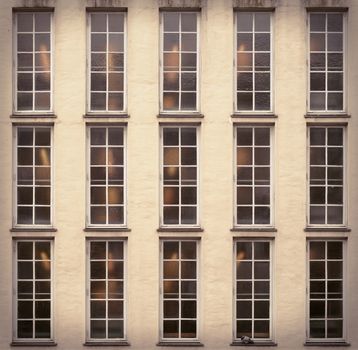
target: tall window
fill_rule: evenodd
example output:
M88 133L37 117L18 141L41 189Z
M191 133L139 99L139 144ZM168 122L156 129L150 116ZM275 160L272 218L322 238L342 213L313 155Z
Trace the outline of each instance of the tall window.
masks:
M308 282L309 308L308 339L312 341L320 341L324 340L331 341L335 341L343 340L344 336L344 307L343 303L344 293L344 250L343 241L308 241L309 258L308 269Z
M236 307L235 310L235 339L239 340L241 337L246 336L256 341L265 340L270 340L272 336L272 331L271 322L272 318L271 293L272 278L271 273L271 246L269 241L240 241L235 242L235 271L236 275L235 296Z
M161 69L162 73L161 110L172 112L179 111L198 111L198 61L199 40L198 29L198 13L188 12L162 12L162 46Z
M53 277L52 260L53 262L52 242L47 240L37 240L33 241L27 240L20 240L15 242L15 263L14 292L15 296L14 301L15 305L14 324L14 340L21 341L31 341L35 340L42 341L51 340L53 336L52 324L53 312L52 281Z
M257 111L259 112L272 110L271 67L271 13L267 12L237 12L236 19L236 28L237 34L236 49L237 53L236 62L236 111Z
M310 77L309 110L314 111L328 112L331 111L342 111L345 109L344 104L344 13L309 13L310 53L309 57Z
M120 112L125 110L125 13L102 13L98 12L89 14L90 33L89 65L90 69L90 80L89 105L88 107L90 112Z
M15 72L16 76L15 83L15 93L14 110L20 112L48 112L52 110L52 31L52 13L43 12L27 13L22 13L18 12L15 16L16 39L14 40L15 46Z
M89 191L89 206L87 222L88 226L122 226L126 224L125 195L125 132L124 127L110 126L111 127L97 126L88 127L89 143L89 179L88 183Z
M198 272L198 242L189 240L163 240L161 248L161 339L165 341L188 340L194 340L198 338Z
M236 127L236 220L235 225L239 226L246 225L272 225L272 212L271 159L271 128L262 126L251 127L241 126Z
M15 171L16 175L15 184L15 199L16 206L14 216L15 222L15 226L23 226L36 225L49 226L52 222L52 152L52 131L51 127L39 126L34 127L22 126L15 129L16 133L15 137L16 141L15 146Z
M120 240L92 240L88 242L88 262L89 266L88 289L88 326L87 337L88 341L105 340L124 340L126 335L125 326L125 242Z
M188 126L176 127L162 127L162 203L161 224L164 226L189 226L198 225L198 157L197 128Z
M344 204L344 131L344 127L324 127L318 126L309 128L309 225L345 225Z

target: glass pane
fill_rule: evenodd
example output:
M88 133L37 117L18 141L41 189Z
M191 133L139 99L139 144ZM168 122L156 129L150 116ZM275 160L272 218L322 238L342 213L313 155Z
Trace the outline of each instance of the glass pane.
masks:
M252 302L250 301L237 301L236 304L236 317L239 318L251 318L252 316Z
M164 338L178 338L179 336L179 321L172 321L164 320L163 323L163 334Z
M172 91L178 91L179 89L179 73L176 73L170 72L168 73L164 73L163 80L163 89L167 91L167 90Z
M194 242L182 242L181 245L181 258L184 259L196 259L196 243Z
M95 261L90 263L90 271L91 279L105 279L106 277L106 262L103 261L99 262Z
M270 91L270 73L256 73L255 76L255 90L262 91Z
M105 52L107 48L107 38L106 34L92 34L91 37L91 51L96 52Z
M91 320L90 325L90 330L91 338L97 339L101 339L106 338L106 321L98 320Z
M51 316L51 308L50 301L36 301L35 304L35 317L38 318L50 318Z
M237 35L237 51L252 51L253 49L253 34L251 33L241 33Z
M108 31L111 32L124 32L124 14L117 14L111 13L113 14L108 14Z
M268 148L260 148L256 147L255 150L254 159L255 157L255 165L269 165L270 163L270 149Z
M323 300L313 300L311 301L310 302L310 318L324 318L325 316L325 301Z
M237 128L237 145L240 146L244 145L248 145L248 146L253 144L253 140L252 135L253 129L251 128Z
M115 261L110 261L108 264L108 278L111 279L123 279L123 274L124 270L123 261L117 261L113 260Z
M270 18L271 14L269 12L265 13L266 12L263 12L259 13L255 13L255 31L261 31L270 32Z
M237 190L237 204L240 205L244 204L248 205L252 204L252 187L238 187Z
M179 262L177 261L164 261L163 264L163 275L164 279L172 279L170 278L178 279L179 277Z
M163 201L165 205L175 204L179 204L179 188L177 187L164 187L163 192Z
M329 72L331 70L337 71L342 70L343 70L343 54L341 53L328 53L327 58L327 64Z
M236 244L237 254L236 259L239 260L243 260L252 259L252 243L250 242L237 242Z
M123 338L124 336L124 328L123 321L121 320L109 320L108 323L108 338Z
M91 32L106 32L107 30L107 25L106 14L97 13L95 14L91 14Z
M323 261L311 261L310 264L310 278L313 279L324 279L325 277L325 262Z
M179 257L179 242L174 242L168 241L163 243L165 244L163 245L164 249L164 259L178 259Z
M32 32L33 30L33 15L30 13L17 13L17 28L18 32Z
M342 279L343 277L343 265L341 261L328 261L327 264L327 273L328 279Z
M181 223L184 224L193 224L193 225L197 223L197 219L196 218L197 216L196 207L185 207L183 206L181 210Z
M325 259L325 242L310 242L310 259L314 260L319 259Z
M90 259L106 259L106 242L91 242L90 247Z
M179 303L178 301L168 300L164 300L163 303L163 314L164 318L178 318L179 316Z
M22 207L18 206L17 215L17 220L18 224L33 224L32 220L34 219L32 217L33 213L32 208L30 207Z
M32 71L33 69L33 54L31 53L26 53L24 54L18 54L17 57L17 67L18 71Z
M310 144L313 145L325 145L326 141L326 129L324 128L311 128L310 131Z
M175 13L165 12L167 13L163 13L164 27L164 31L167 32L179 32L179 13Z
M123 91L123 74L121 73L109 73L108 76L108 91Z
M324 110L325 108L325 93L311 93L310 96L310 106L311 110Z
M109 34L108 37L108 51L111 52L123 52L124 50L124 35L122 34Z
M254 245L254 259L257 260L265 259L266 260L270 259L270 244L267 242L255 242Z
M182 320L181 323L181 337L184 338L196 338L196 321Z
M327 14L327 28L328 32L342 32L343 30L343 15L341 14Z
M261 34L255 33L255 50L258 51L270 51L270 34L265 34L259 33Z
M104 299L106 296L106 282L104 281L91 281L90 288L90 298L93 299Z
M254 337L257 338L269 338L270 335L269 328L270 321L255 321L254 324Z
M109 207L108 210L108 223L111 224L123 224L124 222L124 210L123 206L117 206L115 207Z
M18 242L17 245L17 259L22 260L31 260L33 257L33 243L31 242Z
M327 323L327 338L342 338L343 336L343 321L341 320L328 320Z
M343 73L328 73L328 91L342 91L343 89Z
M253 106L253 97L252 93L238 93L237 96L237 106L238 110L252 110Z
M238 12L237 15L237 31L252 31L253 29L253 14L249 12Z
M94 110L105 110L106 108L106 94L96 93L92 93L91 96L91 109Z
M35 262L35 278L38 279L50 279L51 277L51 262L45 260L40 262Z
M319 14L311 13L310 16L310 31L319 31L324 32L326 29L326 15L324 14Z
M196 108L196 93L182 93L181 96L181 109L186 110L195 110Z
M179 51L179 34L164 34L164 51L175 51L175 52Z
M108 259L123 259L123 242L117 241L119 242L108 242Z
M164 64L164 70L167 71L178 71L179 69L179 53L165 53L163 54ZM192 55L190 54L184 54L187 55ZM183 58L183 53L182 55L182 60Z
M255 187L255 203L256 205L261 204L270 204L270 188L268 187Z
M181 278L184 279L196 279L196 261L182 261L181 264Z
M166 93L166 91L163 95L163 108L166 110L177 110L179 107L179 94L177 93Z
M343 316L343 302L340 300L328 300L327 303L327 317L332 318L342 318Z
M168 299L169 298L178 298L179 296L179 282L177 281L165 281L163 282L164 292L164 298ZM187 282L185 283L189 283L191 282ZM182 289L182 293L183 295L183 291ZM183 281L182 283L184 283Z
M250 262L245 262L237 261L236 266L236 278L239 279L251 279L252 277L252 263Z
M51 258L51 247L50 242L36 242L35 245L35 259L40 260L50 260Z
M179 208L177 207L164 207L163 214L164 214L164 218L163 223L166 224L178 224L179 222Z
M313 204L325 204L325 195L326 195L325 191L325 187L311 187L310 190L310 203Z
M32 91L33 89L33 74L31 73L20 73L18 74L17 87L18 91Z
M343 259L343 253L342 246L342 242L327 242L327 258L330 259Z
M28 319L33 317L33 301L18 301L17 306L17 317L19 318ZM32 335L29 336L32 337Z
M35 31L38 32L50 32L51 30L51 14L49 13L37 13L33 16L35 16Z
M343 51L343 34L333 33L328 33L327 36L327 50L330 51Z
M331 110L336 110L340 111L343 110L343 93L328 93L328 109Z
M252 207L237 207L237 223L238 225L242 224L244 225L248 224L252 224Z
M182 281L181 284L181 297L182 299L189 298L196 298L196 281Z
M51 49L50 34L35 34L35 50L38 51L50 51Z
M254 306L254 317L257 318L269 318L270 314L270 306L269 301L255 301Z
M325 281L310 281L310 298L313 299L324 299L325 297L325 292L326 288L325 285Z
M17 51L20 52L32 52L33 50L33 34L18 34L17 37Z
M270 59L270 53L255 53L255 70L258 71L265 71L270 70L270 64L271 66Z
M49 187L39 187L35 188L35 204L38 205L50 205L51 193L51 192Z
M182 33L181 36L181 50L184 51L196 51L197 47L197 35L195 34L186 34Z
M270 282L268 281L255 281L254 284L254 295L255 299L269 299L270 291Z
M195 13L181 13L181 30L184 32L196 32L197 16Z
M197 85L196 78L196 73L182 73L181 76L181 87L182 91L196 91L196 83Z
M111 318L123 318L123 301L116 300L114 301L108 301L108 317Z
M252 148L246 147L239 147L241 148L237 148L237 165L251 165L252 163Z
M322 321L310 321L310 338L325 338L325 322L324 320Z
M239 281L241 282L237 282L236 290L237 296L235 296L239 299L251 299L252 297L252 282L244 281Z
M244 336L252 337L252 321L240 320L236 322L236 327L237 335L236 333L237 338L242 338L240 337Z
M255 93L255 109L258 110L270 110L270 93Z
M270 275L269 262L255 262L254 265L254 278L257 279L269 279L270 277Z
M50 207L36 207L35 210L35 224L49 225L51 223L50 220L50 214L51 212Z
M32 299L33 297L33 282L31 281L18 281L17 286L17 293L18 299Z
M121 281L108 281L108 298L111 299L120 299L124 297L124 291L123 282Z
M108 56L108 67L109 71L123 71L124 69L124 56L123 54L115 53L109 53Z
M238 53L237 56L237 70L240 71L251 71L252 69L253 56L252 53Z
M50 338L51 332L51 328L50 321L35 321L35 337L38 338Z
M253 89L253 77L252 73L238 73L237 76L237 89L240 91L252 91Z
M311 33L310 36L310 51L325 51L325 46L326 48L325 41L325 34L323 33Z
M29 204L33 204L33 188L31 187L18 187L17 192L17 204L24 205Z

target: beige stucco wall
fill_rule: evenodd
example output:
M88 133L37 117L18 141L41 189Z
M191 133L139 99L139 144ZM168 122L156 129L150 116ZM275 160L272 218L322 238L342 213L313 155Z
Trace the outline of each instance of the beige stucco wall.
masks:
M262 233L261 236L274 236L274 338L280 349L302 349L305 340L306 270L306 237L310 235L326 237L348 237L347 310L347 340L358 350L358 235L358 218L356 214L358 202L358 67L358 1L290 0L265 1L261 0L208 0L204 1L184 0L86 0L1 0L0 6L0 221L2 230L0 236L0 350L8 349L12 338L12 236L43 236L47 233L11 233L12 203L12 122L21 122L29 119L11 119L12 107L12 6L55 6L54 36L55 44L54 98L56 119L44 119L54 123L55 226L59 231L47 234L55 237L54 325L57 348L69 350L82 349L85 338L85 238L90 236L111 237L128 236L128 274L127 335L133 349L155 349L159 333L159 237L201 236L199 337L207 349L229 349L232 339L233 291L233 269L232 242L234 236L256 236L260 234L231 232L233 221L233 123L231 116L233 109L233 6L276 6L274 18L274 95L276 119L262 119L258 121L275 123L274 171L276 233ZM86 167L85 157L86 67L86 6L108 6L128 7L128 114L128 219L129 233L84 232L85 221ZM306 100L306 5L322 6L327 5L349 7L348 21L347 84L348 112L352 118L338 120L348 122L347 176L348 180L348 224L352 231L347 233L305 233L306 213ZM201 6L201 111L204 115L200 132L200 205L202 233L158 233L159 217L159 93L159 10L158 6ZM102 121L117 121L109 118Z

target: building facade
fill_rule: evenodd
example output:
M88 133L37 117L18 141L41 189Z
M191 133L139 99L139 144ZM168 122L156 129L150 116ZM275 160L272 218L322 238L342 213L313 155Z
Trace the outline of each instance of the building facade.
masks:
M354 0L4 0L0 2L0 167L1 204L0 267L0 349L15 347L73 349L127 346L136 349L172 347L228 349L234 346L269 347L297 350L307 346L358 349L357 323L358 319L358 220L355 214L358 197L358 120L358 40L358 2Z

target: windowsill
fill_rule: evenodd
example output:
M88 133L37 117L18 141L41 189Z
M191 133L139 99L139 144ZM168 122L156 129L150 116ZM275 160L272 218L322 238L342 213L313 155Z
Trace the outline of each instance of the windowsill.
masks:
M109 228L103 227L87 227L82 230L85 232L131 232L131 229L130 229L126 227L117 227L119 228L111 227L107 227Z
M199 227L161 227L157 229L157 232L203 232L204 230L203 228Z
M32 227L15 227L10 229L10 232L57 232L57 229L52 227L40 227L36 228Z
M130 344L128 341L122 340L124 341L86 341L84 344L83 342L83 346L130 346Z
M58 346L56 345L58 344L53 341L14 341L10 343L10 346L15 347L37 347L43 347L54 346Z
M277 232L277 229L273 227L233 227L233 228L229 230L232 232Z
M193 112L187 111L189 112L172 112L174 113L168 112L160 112L157 116L157 118L183 118L187 119L204 118L204 115L198 112Z
M278 118L278 115L275 114L271 112L235 112L230 116L233 118Z
M246 344L241 341L234 341L229 345L232 346L254 346L258 347L271 346L277 346L277 343L271 341L267 341L255 342Z
M156 344L158 346L164 346L183 347L203 347L204 345L204 344L198 341L181 341L183 342L177 341L161 341Z
M331 112L309 112L304 115L305 118L351 118L351 115L348 114L344 112L339 112L335 113Z
M104 112L97 112L99 113L91 112L87 112L84 116L83 114L83 118L121 118L126 119L130 117L128 113L124 112L110 113L109 111L108 113Z
M30 118L28 117L35 118L49 118L53 119L57 118L57 114L56 116L53 112L46 113L36 112L27 113L23 112L25 113L14 113L10 115L10 118L16 118L14 119L23 118Z
M351 232L351 229L347 227L305 227L304 230L304 232Z
M351 346L351 344L344 341L338 342L340 341L334 342L323 342L315 341L317 342L311 341L307 341L302 345L307 346L332 347L340 347L338 346L346 347Z

